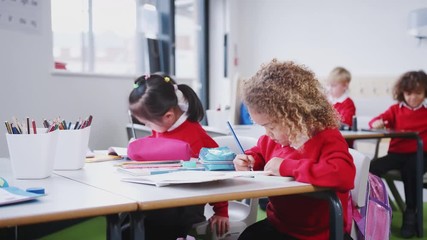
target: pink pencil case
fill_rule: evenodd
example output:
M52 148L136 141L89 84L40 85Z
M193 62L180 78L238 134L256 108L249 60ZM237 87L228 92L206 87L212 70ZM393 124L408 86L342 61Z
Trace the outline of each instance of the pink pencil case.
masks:
M177 139L164 138L160 138L144 137L145 138L140 138L133 141L128 145L127 154L128 158L138 161L143 161L168 160L190 160L192 155L192 151L188 143Z

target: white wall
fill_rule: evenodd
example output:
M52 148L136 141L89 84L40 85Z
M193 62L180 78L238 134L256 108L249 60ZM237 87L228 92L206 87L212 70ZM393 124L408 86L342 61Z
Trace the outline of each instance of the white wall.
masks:
M415 9L427 7L427 2L422 0L375 0L346 1L340 0L227 0L229 9L229 19L225 18L216 21L217 26L223 24L229 27L232 34L232 44L238 48L239 66L230 68L234 71L231 76L238 73L244 78L252 76L263 62L267 62L274 58L282 60L293 60L301 64L305 64L317 74L320 80L326 76L335 66L340 65L349 69L353 75L351 86L354 97L371 97L380 96L390 100L390 88L397 77L405 71L422 69L427 72L427 39L419 45L419 41L407 33L407 18L410 11ZM215 90L219 87L213 87L210 93L211 106L224 98L218 97L223 93ZM211 72L220 71L220 63L211 60ZM217 82L215 76L211 75L213 85ZM219 22L220 20L230 21L226 24ZM210 51L219 51L216 47Z
M231 15L237 14L235 20L241 24L234 30L238 33L241 63L239 70L243 76L251 76L262 62L268 61L274 57L293 60L307 65L320 75L326 75L335 65L343 65L347 67L356 75L382 75L399 74L409 69L427 68L425 57L427 53L427 41L420 48L416 39L407 33L407 18L410 11L418 8L427 7L427 2L422 0L380 0L374 1L366 0L358 1L326 0L321 1L309 0L294 1L290 0L238 0L239 4Z
M89 146L95 149L105 149L111 145L120 146L127 143L125 126L128 121L127 112L127 98L132 86L132 78L112 78L72 76L55 76L51 74L53 68L52 47L52 37L50 27L50 1L40 1L42 9L42 26L40 34L31 34L19 31L0 29L0 100L1 104L0 115L2 121L11 120L12 116L16 116L22 120L28 116L36 120L41 125L43 118L52 119L59 116L64 119L76 121L78 117L86 117L90 114L94 116ZM5 127L0 127L0 157L9 156L5 135Z
M210 74L212 85L210 89L210 107L228 104L234 99L231 94L232 80L238 73L245 78L253 75L261 63L268 61L274 57L293 60L305 64L320 76L325 76L335 65L342 65L348 68L359 81L355 81L352 85L365 87L367 92L371 91L369 87L377 78L392 81L402 72L413 69L427 69L427 40L419 47L417 40L406 33L406 19L410 10L427 6L427 2L420 0L363 0L359 1L327 0L218 0L209 2L212 8L211 19L211 26L216 28L210 30ZM44 118L53 118L58 116L72 120L92 114L94 119L89 146L95 149L104 149L112 145L121 146L126 144L127 100L133 78L117 78L52 75L52 37L50 29L50 1L42 1L42 30L40 34L32 34L10 30L0 29L0 116L3 121L10 120L13 115L22 118L29 116L40 122ZM223 32L228 32L230 37L229 60L229 79L223 79L222 50ZM0 156L8 156L4 126L0 130ZM237 47L238 65L233 65L235 47Z

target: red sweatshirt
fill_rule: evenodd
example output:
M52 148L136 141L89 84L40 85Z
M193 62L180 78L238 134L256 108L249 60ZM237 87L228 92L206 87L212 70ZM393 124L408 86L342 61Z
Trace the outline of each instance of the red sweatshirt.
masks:
M352 119L355 114L356 114L356 110L355 105L351 98L347 97L344 101L340 102L337 102L333 105L336 110L337 110L341 117L341 121L351 127L352 127Z
M198 158L201 147L214 148L219 146L206 132L198 122L191 122L187 120L179 126L173 130L162 133L152 131L153 135L149 137L159 137L177 139L184 141L189 143L193 153L192 157ZM216 215L226 217L228 217L228 202L220 202L211 204Z
M160 133L152 130L152 137L157 137L177 139L184 141L190 144L192 151L192 157L197 158L199 157L199 152L202 147L214 148L219 146L206 132L198 122L191 122L187 120L179 126L171 131Z
M349 198L349 191L354 188L355 168L352 157L349 153L347 144L340 132L336 129L327 129L320 132L307 141L301 148L297 150L289 146L283 146L273 141L265 135L260 138L256 147L249 149L246 153L255 157L254 170L262 170L267 162L274 157L279 157L285 159L280 167L280 174L283 176L289 176L294 177L296 181L310 183L316 186L326 187L334 189L342 204L343 212L344 229L348 229L351 223L347 222L347 202ZM328 201L301 195L287 195L289 196L269 197L270 202L267 207L267 218L279 231L295 237L299 239L329 239L329 208Z
M419 109L413 110L405 106L401 103L398 103L391 106L385 112L374 118L368 123L371 128L373 122L378 119L382 119L386 123L385 125L387 129L397 130L402 131L413 131L417 132L423 141L424 145L424 151L427 152L427 105L425 100L423 105ZM388 152L395 153L415 153L417 150L417 144L415 139L392 138L390 142Z

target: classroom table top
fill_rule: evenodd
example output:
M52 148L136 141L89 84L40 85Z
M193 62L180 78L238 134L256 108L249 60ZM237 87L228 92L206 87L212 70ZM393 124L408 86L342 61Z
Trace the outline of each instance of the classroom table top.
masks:
M58 175L54 174L47 178L43 179L23 180L15 179L12 175L10 164L10 160L6 158L0 158L0 176L7 180L10 186L18 187L24 190L31 187L41 187L45 189L46 195L31 201L18 203L9 205L0 206L0 227L46 222L84 217L105 215L123 212L137 211L137 205L135 201L119 195L100 189L95 188Z

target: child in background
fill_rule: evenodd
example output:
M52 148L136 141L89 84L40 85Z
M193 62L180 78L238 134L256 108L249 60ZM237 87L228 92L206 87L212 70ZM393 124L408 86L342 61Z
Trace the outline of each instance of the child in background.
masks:
M348 126L351 130L352 126L352 120L354 115L355 117L356 111L355 104L349 96L348 92L351 79L351 75L349 71L342 67L335 67L331 72L328 78L329 92L329 100L333 105L336 110L337 110L341 117L341 122L342 126Z
M369 121L369 127L376 129L381 129L385 128L394 130L413 131L418 132L424 144L424 174L427 170L427 102L426 98L427 94L427 76L425 72L421 71L409 71L402 75L395 84L393 91L393 98L399 102L391 106L383 113ZM406 201L406 208L404 212L401 230L402 237L409 238L416 234L416 212L423 209L416 209L416 165L417 155L416 157L417 145L416 140L412 139L392 138L389 144L388 154L381 158L372 161L370 165L370 172L376 175L380 176L391 170L399 170L403 181Z
M261 66L260 70L250 79L244 82L243 89L243 99L254 122L264 127L266 131L266 135L261 136L256 146L239 155L233 160L236 170L249 170L251 166L255 170L269 170L275 175L293 177L297 181L334 189L341 202L343 210L343 221L347 234L351 223L347 221L347 204L349 197L349 191L354 188L355 167L346 142L338 129L339 125L338 116L321 89L320 84L311 71L292 62L283 62L273 59L270 63ZM329 239L329 208L328 201L301 195L269 197L267 208L267 218L248 227L240 236L239 240L258 239L317 239Z
M171 77L156 74L142 76L137 79L134 84L134 88L129 97L129 107L132 114L135 118L146 126L152 129L152 137L159 138L169 138L178 139L189 143L193 153L193 157L198 157L200 149L203 147L213 148L218 146L216 142L208 135L199 123L204 118L204 111L201 103L195 92L188 86L184 84L175 84ZM204 212L204 205L157 210L147 212L145 220L146 238L148 240L185 238L194 223L205 221ZM213 203L215 213L210 220L211 227L215 226L219 236L228 231L229 224L228 213L228 202Z

